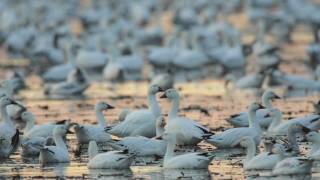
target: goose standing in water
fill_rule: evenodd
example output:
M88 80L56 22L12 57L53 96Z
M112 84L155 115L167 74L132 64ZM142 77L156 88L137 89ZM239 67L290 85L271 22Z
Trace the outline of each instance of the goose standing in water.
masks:
M258 109L265 108L259 104L255 102L250 105L248 114L249 126L250 127L242 127L230 129L227 130L218 134L212 135L203 135L206 140L206 141L215 146L219 148L228 148L232 147L233 142L234 143L240 138L247 136L249 136L253 138L255 142L255 143L257 147L260 143L262 132L260 125L256 118L256 112Z
M102 112L109 109L114 109L114 107L104 102L99 102L95 107L96 119L97 117L98 124L96 125L83 125L77 124L74 126L77 139L79 144L88 143L91 141L95 141L99 143L101 142L105 142L111 139L111 138L110 134L106 133L103 129L107 126L105 118Z
M132 162L134 156L129 154L127 150L119 151L111 151L103 153L98 153L98 147L95 141L90 141L88 151L89 155L89 159L90 159L87 165L89 169L129 169Z
M79 68L75 68L74 70L70 72L66 81L55 84L49 85L45 87L45 94L48 95L55 96L53 95L62 96L76 95L80 95L90 86L89 81L85 72Z
M5 95L1 97L0 102L0 109L1 115L0 130L1 128L0 135L0 158L7 158L17 149L19 141L19 133L18 129L16 129L7 112L6 107L11 104L18 104L6 96Z
M177 142L178 145L195 145L199 143L202 139L202 136L206 134L211 134L211 133L208 129L197 122L189 118L180 116L178 114L180 99L179 93L174 89L169 89L165 91L165 93L159 98L168 98L171 102L171 110L170 110L167 124L165 128L165 132L169 133L176 134Z
M161 140L159 140L155 138L148 138L141 136L136 136L134 137L126 137L118 141L113 140L107 143L110 145L110 146L118 150L128 149L130 153L131 152L138 156L151 156L155 155L158 156L162 156L165 154L167 143ZM156 127L156 137L160 137L163 133L164 132L165 120L163 116L161 116L157 118Z
M272 122L272 118L271 117L270 118L268 113L269 109L273 108L272 105L272 100L276 99L280 99L280 97L270 90L267 90L263 93L262 98L262 104L267 108L265 109L261 109L257 110L256 115L256 117L262 127L267 128L270 124ZM230 119L227 120L228 122L237 127L248 127L249 124L248 119L248 113L246 112L242 112L238 114L231 115Z
M162 138L168 143L167 145L167 149L164 158L163 167L166 169L208 169L209 164L215 156L209 154L209 153L204 152L188 153L180 155L175 155L174 151L177 143L177 139L176 134L167 132L162 135Z
M143 109L131 112L126 116L125 120L113 126L108 126L105 130L109 133L116 136L123 137L130 136L134 136L138 135L147 137L151 138L155 136L156 134L156 120L161 114L161 110L159 105L156 99L156 93L157 93L163 90L162 89L155 85L153 85L149 87L148 94L148 98L149 108L147 109Z
M55 144L55 146L44 146L44 147L40 149L39 160L40 164L42 165L46 165L52 163L67 163L70 161L69 158L69 154L67 146L63 139L63 138L66 134L68 129L64 126L56 126L54 129L53 133L53 137Z
M245 147L247 150L247 155L243 162L245 171L246 170L271 170L276 164L278 162L285 158L285 153L284 155L285 150L283 145L279 144L275 144L273 152L264 152L260 154L256 155L256 146L255 142L252 137L246 136L242 138L237 142L232 145L235 145L240 144L240 146Z

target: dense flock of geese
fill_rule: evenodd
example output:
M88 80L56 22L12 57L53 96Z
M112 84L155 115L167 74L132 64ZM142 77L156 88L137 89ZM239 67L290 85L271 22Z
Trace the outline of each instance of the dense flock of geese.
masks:
M208 143L219 149L245 148L247 154L242 164L246 171L269 170L273 176L283 175L310 174L312 165L320 159L320 102L314 105L316 112L304 117L283 120L282 113L271 101L281 98L270 89L265 90L261 98L262 104L252 101L247 111L230 116L227 120L234 127L221 132L214 132L197 121L179 114L180 96L178 90L174 88L175 83L198 80L206 78L223 78L226 83L226 88L251 89L264 89L268 87L280 86L290 90L296 89L308 92L320 90L320 39L319 35L320 23L320 8L315 3L304 0L270 1L257 0L211 1L207 0L161 1L152 0L140 1L115 1L93 0L88 4L75 0L38 1L34 0L17 1L3 0L0 4L0 44L11 56L30 60L31 66L16 71L6 80L0 84L0 159L7 159L21 147L21 157L38 157L40 164L44 166L55 163L70 163L70 148L65 134L74 133L78 142L78 153L88 154L89 158L87 165L89 169L129 169L136 157L154 156L163 158L162 167L166 169L207 169L211 162L215 160L215 149L211 152L181 152L176 150L197 148L200 142ZM119 115L120 122L110 125L102 112L116 107L104 102L98 102L94 108L97 124L81 124L77 122L65 121L37 124L35 117L22 102L16 101L15 96L20 90L26 87L25 76L30 73L37 74L43 79L43 93L49 97L68 97L82 95L90 86L92 81L106 80L113 85L121 82L146 80L150 81L147 95L148 109L126 110ZM307 59L304 63L310 73L306 76L286 73L279 65L287 63L281 56L282 44L293 43L292 32L301 25L313 34L313 40L305 49ZM242 42L242 32L231 23L228 16L241 10L247 16L256 40L248 43ZM168 116L164 116L157 99L161 91L161 97L170 100L171 106ZM312 143L312 147L306 156L299 146L301 139ZM249 56L254 58L254 70L247 73ZM114 150L101 153L100 143L109 146ZM83 152L83 146L88 144L88 150ZM268 35L272 35L273 43L269 42ZM263 152L259 147L264 144ZM144 72L149 67L150 71Z
M2 120L0 126L0 157L4 159L9 157L21 146L21 157L39 157L39 163L44 166L56 163L70 163L68 144L65 137L71 127L73 128L79 145L89 144L87 153L89 157L87 165L89 169L129 169L135 157L152 156L163 157L163 169L207 169L215 156L215 152L192 152L176 153L177 147L188 148L194 148L202 141L212 144L218 149L242 147L247 149L247 154L243 162L244 169L248 171L253 170L271 170L273 175L307 174L311 172L312 163L320 159L319 141L320 135L317 131L320 127L320 115L313 114L300 118L295 118L288 121L282 120L282 112L271 105L272 100L281 98L270 90L266 90L262 97L263 106L256 102L251 103L247 111L231 116L229 122L237 127L229 129L219 133L212 132L206 127L194 120L178 114L180 99L178 91L172 88L165 90L156 85L150 85L148 92L148 108L128 111L124 117L123 121L112 125L108 124L102 112L116 108L104 102L99 102L95 107L95 112L98 124L92 125L66 121L43 124L36 124L33 114L25 106L9 97L8 90L1 87L0 109ZM167 98L171 103L171 108L166 121L157 100L156 94L162 92L161 98ZM307 156L301 155L298 144L299 138L304 138L313 144ZM98 144L104 143L115 150L100 153ZM8 112L21 113L21 119L14 122ZM25 122L22 135L17 128L17 124ZM258 151L259 144L264 144L264 152ZM114 135L120 139L113 139Z

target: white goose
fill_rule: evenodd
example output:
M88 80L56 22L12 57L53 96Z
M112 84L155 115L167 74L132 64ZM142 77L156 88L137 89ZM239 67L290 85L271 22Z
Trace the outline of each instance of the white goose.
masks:
M264 107L259 104L254 102L250 105L248 114L250 115L248 116L249 122L249 127L244 127L229 129L221 133L214 135L208 135L210 136L205 135L204 137L206 140L208 142L219 148L228 148L232 147L233 142L234 143L240 138L247 136L249 136L253 138L257 147L260 143L262 132L262 131L259 124L256 119L256 111L261 108Z
M40 149L39 160L40 164L42 165L46 165L52 163L67 163L70 161L69 158L69 154L67 146L64 141L62 137L66 135L68 129L64 126L56 126L54 129L53 133L54 143L55 141L55 146L44 146L44 147Z
M305 117L299 118L295 118L284 122L283 120L282 122L282 112L278 109L271 109L269 113L273 118L273 120L269 127L267 131L268 134L273 135L286 135L291 124L300 124L307 127L312 128L311 126L313 125L320 120L320 116L318 115L310 115Z
M89 159L90 159L87 165L89 169L129 169L132 162L134 156L127 153L127 150L121 151L111 151L103 153L98 154L98 147L95 141L90 141L88 151L89 155Z
M178 93L175 89L169 89L165 91L165 93L159 98L168 98L171 102L172 103L170 112L169 113L169 117L167 124L165 128L165 132L170 133L176 134L177 140L177 144L182 145L195 145L199 143L202 139L202 136L211 132L208 129L197 122L191 119L186 117L182 117L178 115L179 105L180 101L180 97Z
M114 107L104 102L99 102L95 107L96 119L97 117L98 124L96 125L84 125L76 124L74 128L75 128L75 131L77 139L79 143L79 144L88 143L91 141L101 142L105 142L111 139L111 138L110 134L106 133L104 130L107 124L104 116L102 112L102 111L110 109L114 109Z
M276 164L278 162L285 158L285 153L284 155L285 150L283 146L280 144L275 144L274 147L273 153L268 152L264 152L260 154L256 155L256 146L255 142L252 137L246 136L242 138L237 142L233 144L235 145L240 144L240 146L245 147L247 150L247 155L243 162L245 170L271 170Z
M188 153L181 155L175 155L174 151L176 146L177 140L176 134L172 133L165 133L161 137L168 143L167 145L167 149L164 158L163 167L166 169L207 169L209 165L209 164L214 157L214 156L209 154L209 153L204 152Z
M154 155L159 156L163 156L165 153L167 145L167 143L161 140L160 140L153 138L148 138L141 136L137 136L135 137L126 137L119 141L112 141L108 142L109 145L114 148L118 150L124 149L128 149L130 153L131 152L138 156L152 156ZM165 121L165 119L161 116L157 118L156 127L156 137L157 137L161 136L164 131Z
M30 157L39 156L40 150L43 146L47 145L51 145L53 144L52 137L44 138L45 137L36 136L34 137L22 137L21 140L22 153L21 156L26 157Z
M280 97L270 90L267 90L263 93L262 98L262 104L267 108L265 109L260 109L256 111L256 117L259 122L260 126L263 127L267 128L270 124L272 122L272 118L271 117L270 118L268 113L269 109L273 108L272 105L272 100L276 99L280 99ZM231 115L231 116L227 121L233 125L237 127L246 127L249 125L248 118L248 113L246 112L240 112L242 113Z
M89 86L90 84L87 75L83 70L79 68L75 68L74 70L70 72L68 76L66 81L54 84L48 85L45 88L45 94L48 95L68 96L71 95L81 95Z
M35 119L34 115L30 112L28 111L24 111L21 116L22 120L26 122L26 125L24 135L25 138L31 138L38 137L47 138L51 136L52 136L54 128L57 126L64 126L68 127L71 125L65 122L67 121L62 121L54 123L50 123L38 125L35 125Z
M144 109L131 112L126 116L125 120L116 125L107 127L105 130L109 133L120 137L133 136L138 135L148 137L150 138L155 136L156 134L156 118L161 115L161 110L157 102L156 97L156 93L162 90L157 86L155 85L149 87L148 96L149 107L148 109Z
M10 156L16 149L18 147L19 139L19 132L15 127L9 116L7 112L6 107L11 104L16 104L16 103L5 95L1 97L0 102L0 109L1 115L0 130L1 128L0 135L0 158L6 158Z

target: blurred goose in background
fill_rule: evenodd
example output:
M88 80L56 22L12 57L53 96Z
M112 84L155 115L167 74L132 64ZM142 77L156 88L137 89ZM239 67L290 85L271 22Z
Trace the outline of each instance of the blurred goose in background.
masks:
M199 143L202 139L202 137L206 134L211 134L211 133L208 128L207 128L203 126L199 123L187 117L179 116L178 111L179 111L180 97L178 92L174 89L169 89L165 91L165 93L159 98L168 98L171 103L171 109L169 113L168 120L167 124L165 128L165 132L168 133L175 134L176 138L176 143L179 145L195 145Z
M241 146L247 149L247 155L245 159L243 161L244 169L247 170L272 170L275 165L280 161L285 158L285 148L283 145L279 144L275 144L273 150L273 152L263 152L257 155L256 154L256 144L252 137L248 136L244 136L246 137L242 137L239 141L234 143L233 146L240 144L240 146Z
M95 141L90 141L88 149L89 157L89 161L87 165L89 169L129 169L132 162L134 156L129 154L127 150L119 151L111 151L102 153L98 153L98 147Z
M68 44L66 46L65 44L64 54L65 52L64 58L66 62L65 64L60 64L52 67L47 70L43 75L43 79L47 82L58 82L65 81L72 70L76 68L75 65L74 61L74 57L72 55L72 45Z
M167 145L167 143L161 140L159 140L155 138L148 138L141 136L135 136L133 137L126 137L120 140L110 140L108 143L110 146L118 150L122 150L127 149L131 153L133 153L138 156L163 156L165 153ZM159 116L157 119L156 126L156 137L160 137L163 133L164 132L165 120L163 116Z
M88 88L90 84L86 73L81 69L78 67L74 69L74 70L70 72L66 81L54 84L50 84L45 87L45 93L46 95L55 96L63 96L76 95L80 95Z
M154 85L158 85L161 89L166 90L172 88L173 88L174 84L174 76L173 78L174 74L170 72L172 71L170 70L169 69L167 73L161 73L157 75L156 75L151 79L151 83L149 84Z
M264 128L268 128L271 122L272 122L272 118L271 118L268 113L270 111L268 110L273 108L271 101L275 99L279 99L281 98L277 95L271 90L266 90L263 94L261 98L262 98L262 105L267 109L260 109L256 111L256 117L259 122L260 126ZM248 113L246 112L240 112L242 113L231 115L231 116L227 121L233 125L237 127L246 127L249 125L248 118Z
M107 125L107 123L103 114L103 111L106 110L110 109L114 109L114 107L104 102L99 102L95 107L95 111L96 117L98 124L94 125L89 125L75 124L75 126L74 126L77 139L79 144L89 143L90 141L94 141L99 143L101 142L105 142L111 139L111 138L110 134L106 133L104 129Z
M53 131L53 137L55 144L55 146L45 146L40 149L39 159L39 163L43 166L53 163L67 163L70 161L69 156L69 154L67 146L63 139L63 138L66 134L68 129L67 128L66 126L56 126Z
M262 134L262 131L259 123L256 117L256 112L258 109L265 108L259 104L255 102L249 106L248 116L249 126L250 127L242 127L229 129L218 134L212 135L205 135L203 136L206 142L207 142L219 148L228 148L232 147L231 145L237 141L240 138L247 136L249 136L253 138L256 145L257 147L260 143L261 138Z
M225 86L228 87L229 82L233 82L234 83L234 87L242 89L260 89L262 86L266 76L264 72L254 72L256 73L248 74L246 75L238 79L237 79L232 75L230 74L225 77L226 81Z
M288 87L289 89L298 90L302 90L319 91L320 89L320 81L315 80L306 78L302 76L297 75L285 74L282 72L278 71L274 71L272 74L272 79L277 82Z
M118 124L106 127L106 132L119 137L134 136L138 135L147 137L151 138L155 136L156 134L156 120L161 114L161 110L159 105L156 99L156 93L157 93L163 90L162 89L156 85L153 85L149 87L148 92L148 100L149 108L147 109L143 109L130 112L126 117L124 121L123 121Z
M1 128L0 135L0 158L7 158L17 149L19 141L19 131L15 127L7 112L6 107L11 104L16 104L16 102L15 102L6 96L4 94L0 99L0 107L1 115L0 130Z
M11 83L11 84L13 91L14 94L18 93L18 92L26 87L25 81L25 77L24 79L22 72L18 72L20 71L15 70L13 74L10 75L8 79Z
M164 157L163 166L166 169L207 169L214 156L206 152L202 152L188 153L180 155L176 155L174 151L177 143L177 135L173 133L169 133L167 132L162 135L162 138L168 143L167 145L167 149Z
M142 69L144 64L143 59L140 55L136 53L137 51L134 44L130 42L129 47L130 45L130 53L128 54L124 54L119 56L116 49L112 47L112 55L113 57L111 58L106 66L103 71L104 78L107 80L113 81L117 80L121 81L132 80L136 81L142 79Z

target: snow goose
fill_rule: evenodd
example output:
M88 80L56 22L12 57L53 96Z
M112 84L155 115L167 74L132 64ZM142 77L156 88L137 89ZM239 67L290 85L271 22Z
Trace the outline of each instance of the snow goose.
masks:
M39 156L40 150L42 147L46 145L50 145L54 144L52 137L45 138L40 136L30 137L24 137L24 135L21 139L21 144L20 142L22 149L21 156L26 157L32 157Z
M153 77L151 81L151 85L158 85L161 89L166 90L172 88L173 88L174 85L174 81L173 74L170 72L166 73L161 73Z
M261 86L262 86L266 76L264 72L255 72L257 73L249 74L238 79L230 74L226 76L226 86L227 86L229 82L234 82L234 87L242 89L261 88Z
M241 137L240 141L233 144L234 145L241 144L239 145L247 149L247 155L243 162L245 171L246 170L272 170L276 163L280 161L285 158L285 153L284 155L285 150L283 145L279 144L275 144L274 147L273 153L269 152L264 152L257 155L256 154L256 146L255 142L252 137L248 136L246 136L242 138Z
M262 127L267 128L270 124L272 120L272 119L268 114L268 109L274 108L272 106L272 100L276 99L280 99L280 97L270 90L267 90L263 93L262 98L262 104L267 108L265 109L261 109L257 110L256 115L256 117ZM231 116L227 121L233 125L237 127L246 127L249 125L248 120L248 113L246 112L240 112L242 113L231 115Z
M81 95L89 86L89 81L87 76L85 72L81 69L77 67L74 70L70 72L66 81L55 84L49 85L45 87L45 94L47 95L56 96L54 95L60 96L77 95Z
M305 157L288 157L290 158L286 158L276 164L276 165L273 169L272 174L275 175L279 176L280 175L288 175L305 174L309 174L311 171L312 166L312 162L309 158Z
M121 151L111 151L103 153L98 153L98 147L95 141L90 141L88 151L89 155L89 159L90 159L87 165L89 169L129 169L132 162L134 156L128 154L127 150Z
M68 44L66 45L65 46L65 58L67 62L67 63L54 66L48 69L42 76L45 81L50 82L58 82L65 81L67 78L69 73L75 68L74 57L72 57L71 47L72 46Z
M214 156L209 154L209 153L204 152L188 153L180 155L175 155L174 151L176 146L177 140L176 134L167 132L162 135L162 138L168 143L167 145L167 149L164 158L163 167L166 169L207 169L209 165L209 164L214 157Z
M106 133L104 130L107 124L104 116L102 112L102 111L110 109L114 109L114 107L104 102L99 102L95 107L96 119L97 117L98 124L96 125L83 125L77 124L74 126L77 139L79 144L88 143L91 141L95 141L99 143L101 142L105 142L111 139L111 138L110 134Z
M46 165L52 163L67 163L70 161L69 158L69 154L67 146L63 139L63 138L66 134L68 130L66 126L56 126L54 129L53 133L53 137L55 144L55 146L44 146L44 147L40 149L39 160L40 164L42 165Z
M178 114L180 99L179 93L174 89L169 89L165 91L165 93L159 98L168 98L171 102L172 103L170 112L169 113L168 122L165 128L165 132L176 134L177 142L178 145L195 145L199 143L202 139L203 134L211 134L209 130L208 129L197 122L189 118L180 116Z
M26 122L26 125L24 133L24 137L28 138L39 137L46 138L52 136L54 128L57 126L63 126L70 127L70 124L67 122L65 120L54 123L49 123L45 124L35 125L35 119L34 115L30 112L28 111L24 111L21 116L22 120Z
M308 79L304 77L297 75L293 75L285 74L282 72L278 71L274 71L272 74L272 78L274 82L275 81L283 85L285 85L289 87L290 89L301 90L311 90L313 91L320 90L320 82L312 79Z
M153 85L149 87L148 94L148 98L149 108L147 109L143 109L131 112L126 116L125 120L116 125L110 126L105 129L108 133L121 137L132 136L138 135L148 137L150 138L155 136L156 134L156 118L161 115L161 110L159 105L156 99L156 93L160 91L162 91L161 88L155 85Z
M267 131L268 134L277 135L286 135L291 124L298 124L302 125L306 127L313 128L309 126L311 126L313 125L320 120L320 116L318 115L309 115L305 117L297 118L292 119L284 122L283 120L282 122L282 112L278 109L271 109L269 113L273 118L272 122L269 127Z
M258 122L256 119L256 111L261 108L263 108L264 107L259 104L255 102L250 105L248 114L249 126L250 127L241 127L237 128L229 129L219 134L211 135L205 135L204 137L206 141L215 146L219 148L230 148L233 143L234 143L240 138L247 136L249 136L253 138L257 147L260 143L262 132L262 131Z
M148 138L141 136L136 136L134 137L126 137L118 141L113 140L107 143L110 145L110 146L118 150L124 149L128 149L130 153L131 152L138 156L154 156L152 155L158 156L162 156L165 154L167 143L161 140L160 140L153 138ZM157 137L161 136L164 131L165 121L164 117L160 115L157 119L156 126L156 137Z
M0 135L0 158L6 158L10 156L10 154L14 152L18 146L19 140L19 132L15 127L9 116L5 107L11 104L16 104L16 102L15 102L6 96L5 95L1 97L0 102L0 109L1 115L0 130L1 128Z
M108 61L108 57L107 54L97 49L96 50L82 49L81 51L80 49L76 57L76 61L75 62L77 66L82 68L86 70L90 70L95 69L102 70Z

